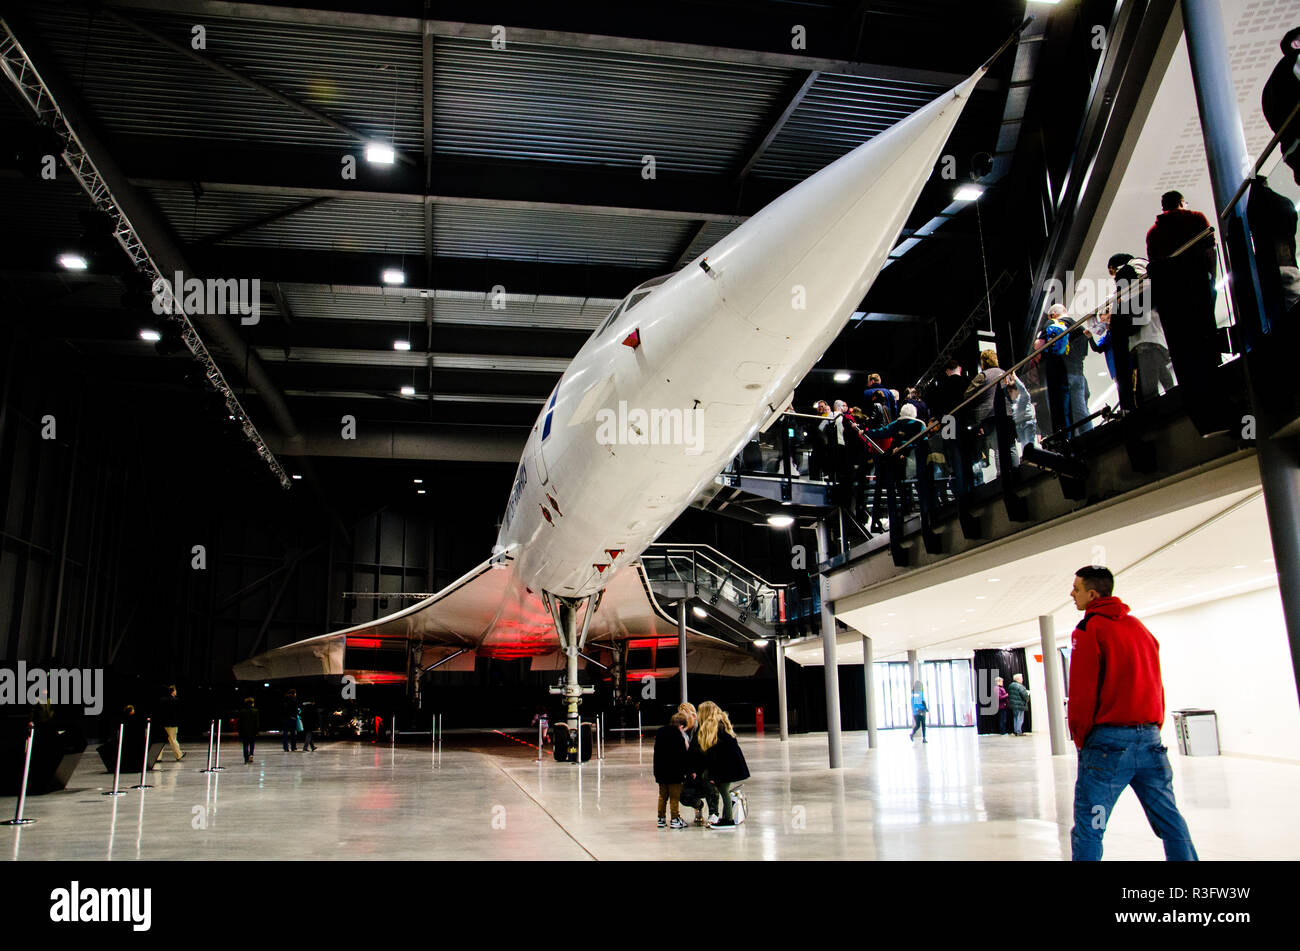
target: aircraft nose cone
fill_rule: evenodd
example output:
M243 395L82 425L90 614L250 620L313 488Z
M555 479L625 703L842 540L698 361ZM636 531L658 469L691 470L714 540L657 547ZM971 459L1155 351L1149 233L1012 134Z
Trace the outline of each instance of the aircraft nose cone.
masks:
M763 315L759 331L779 335L816 315L838 310L859 302L886 258L939 157L973 89L983 75L983 69L905 119L854 149L774 201L711 250L707 261L717 274L725 301L734 313Z

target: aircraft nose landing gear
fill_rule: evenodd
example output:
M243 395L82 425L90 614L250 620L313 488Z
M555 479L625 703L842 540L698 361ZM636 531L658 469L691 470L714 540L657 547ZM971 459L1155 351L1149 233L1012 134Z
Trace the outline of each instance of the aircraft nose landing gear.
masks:
M548 689L551 694L564 696L567 722L553 726L553 746L555 759L559 762L585 762L591 758L595 738L593 724L580 722L579 707L583 696L594 693L595 686L582 686L578 680L578 662L579 652L585 643L592 619L599 605L600 594L579 599L573 599L543 594L554 621L561 646L566 658L566 672L559 685ZM582 617L581 629L578 628L578 610L585 601L587 608Z

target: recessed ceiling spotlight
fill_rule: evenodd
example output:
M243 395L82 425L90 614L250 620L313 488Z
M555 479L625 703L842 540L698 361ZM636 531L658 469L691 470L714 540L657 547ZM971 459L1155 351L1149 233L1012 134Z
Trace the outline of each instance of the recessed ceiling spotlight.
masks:
M406 396L413 396L417 393L413 386L402 386L400 390L401 395Z
M302 479L302 475L298 474L292 474L291 478L294 480L300 480Z
M86 270L88 266L88 262L83 256L73 253L66 253L59 256L58 261L63 268L70 270Z
M406 279L403 270L396 268L388 268L383 270L382 275L382 279L383 283L391 285L399 285L404 284Z
M851 374L846 371L839 371L835 373L833 378L835 382L840 383L848 382L851 378Z
M987 596L980 595L975 597L978 600L982 600L987 598Z
M365 152L366 160L373 164L392 165L395 161L395 151L390 145L380 142L372 142L367 145Z
M413 480L413 484L423 484L423 479L419 478L414 478Z
M398 351L408 351L412 348L410 342L405 340L396 340L393 344L393 348Z
M1000 578L993 577L993 578L986 579L991 583L995 583L1000 581Z
M426 490L420 489L418 491L417 489L417 494L421 495L426 494Z
M149 342L157 342L161 340L161 334L156 330L148 329L144 329L139 332L140 339Z

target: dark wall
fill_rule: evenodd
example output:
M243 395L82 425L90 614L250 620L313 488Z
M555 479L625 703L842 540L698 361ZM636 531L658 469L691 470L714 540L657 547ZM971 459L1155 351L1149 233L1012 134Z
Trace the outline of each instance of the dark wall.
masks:
M999 733L999 716L995 713L987 714L983 712L983 698L990 698L996 694L994 678L1001 676L1006 684L1010 684L1015 673L1023 674L1023 684L1031 691L1030 708L1026 711L1023 729L1031 732L1035 697L1034 685L1030 683L1024 648L1017 648L1012 650L976 650L973 669L976 682L977 730L980 735Z
M230 680L230 664L264 649L379 616L406 602L342 599L343 591L434 591L484 559L496 537L495 514L505 501L513 466L396 463L281 459L287 471L309 474L283 491L243 438L227 431L221 409L179 372L174 380L138 385L60 342L22 336L12 320L4 331L3 386L0 408L0 617L0 663L105 668L107 677L200 684ZM202 546L206 565L196 568L194 546ZM411 478L423 478L426 495L416 495ZM247 396L254 418L266 416Z

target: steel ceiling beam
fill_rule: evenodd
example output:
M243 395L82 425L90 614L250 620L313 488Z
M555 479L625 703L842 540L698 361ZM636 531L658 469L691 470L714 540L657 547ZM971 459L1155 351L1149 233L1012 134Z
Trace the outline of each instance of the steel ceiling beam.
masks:
M243 85L253 89L363 144L373 141L375 136L366 134L237 70L230 67L209 55L205 55L185 44L177 42L125 15L112 7L103 7L103 12L110 18L163 46L174 54L183 56ZM398 160L411 165L416 164L413 159L393 148Z
M735 65L835 73L951 87L966 79L969 72L858 62L852 60L666 40L640 36L616 36L577 31L508 26L508 42L513 43L631 54L643 54ZM422 35L426 22L436 38L474 38L485 42L491 38L491 25L450 20L424 20L417 17L209 0L115 0L113 7L200 16L217 16L316 26ZM979 84L979 90L1000 89L1000 81L988 77Z
M34 73L29 83L38 97L34 105L60 117L71 132L65 157L83 187L92 188L97 207L116 210L117 239L132 260L144 259L152 269L151 277L179 272L197 276L149 203L130 185L100 136L96 120L78 96L37 33L24 18L6 13L3 24ZM298 430L285 399L229 320L209 320L204 323L212 348L239 367L247 381L257 390L277 426L289 435ZM187 345L205 367L210 383L227 396L227 403L245 419L252 431L249 438L257 445L263 441L207 351L208 347L184 314L180 314ZM275 456L268 454L265 461L284 486L288 480ZM74 157L70 151L75 146L80 152Z

